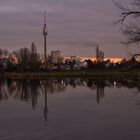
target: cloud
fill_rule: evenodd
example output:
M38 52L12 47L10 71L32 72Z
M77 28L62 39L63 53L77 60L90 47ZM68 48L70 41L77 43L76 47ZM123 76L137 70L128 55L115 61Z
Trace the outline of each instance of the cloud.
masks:
M0 37L0 47L6 47L10 49L17 48L19 44L24 47L27 43L34 41L38 43L38 47L41 48L43 47L43 38L42 34L43 22L43 14L45 9L47 12L47 18L49 31L48 40L48 44L55 49L60 49L65 50L65 53L70 53L69 46L73 46L74 49L84 48L88 47L89 48L95 46L96 42L100 43L108 53L108 46L112 47L120 45L119 34L120 34L115 26L111 24L115 21L115 16L117 16L117 9L113 4L112 0L105 0L107 1L99 0L69 0L71 1L65 0L27 0L0 0L0 15L1 19L0 32L1 30ZM84 55L88 56L89 54L79 50L79 55ZM116 55L117 47L109 54ZM119 56L122 53L118 53ZM114 39L115 41L116 44L114 44Z
M86 41L87 42L81 41L74 41L76 42L72 41L65 41L61 42L52 42L52 45L58 45L56 44L62 45L66 47L68 47L72 48L76 46L78 49L78 47L83 48L91 48L89 47L95 48L97 45L97 43L95 42L88 41L90 42Z

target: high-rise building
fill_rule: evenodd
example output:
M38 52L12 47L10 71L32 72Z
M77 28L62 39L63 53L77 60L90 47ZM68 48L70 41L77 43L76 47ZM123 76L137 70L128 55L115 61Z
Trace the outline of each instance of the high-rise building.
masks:
M64 58L63 57L61 51L51 51L51 63L56 64L64 63L63 62Z
M104 59L104 52L100 50L98 45L97 44L96 51L96 58L97 62L102 62Z

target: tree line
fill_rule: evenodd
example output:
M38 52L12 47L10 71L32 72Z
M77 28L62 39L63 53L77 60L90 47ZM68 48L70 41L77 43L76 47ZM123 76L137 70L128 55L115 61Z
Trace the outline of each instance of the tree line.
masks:
M23 48L18 49L20 50L14 51L11 53L7 51L9 50L3 49L5 50L0 49L0 69L2 72L5 68L6 69L9 71L14 71L16 70L21 71L25 71L29 70L34 71L38 69L38 68L41 64L42 60L40 55L37 51L37 49L34 43L34 41L31 45L30 49L25 47Z

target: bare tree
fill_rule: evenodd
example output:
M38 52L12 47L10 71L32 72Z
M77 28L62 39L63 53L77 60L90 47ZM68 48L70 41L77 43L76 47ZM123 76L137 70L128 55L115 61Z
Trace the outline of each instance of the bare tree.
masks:
M0 58L1 58L3 53L1 48L0 50Z
M5 49L2 51L4 57L5 59L8 55L8 51L9 50Z
M119 8L121 12L120 19L118 21L121 25L122 33L126 36L126 40L122 43L129 44L136 44L140 43L140 0L129 0L132 1L128 4L130 5L123 5L117 1L114 1L115 5Z
M38 55L36 47L34 43L35 42L32 42L31 49L30 58L30 62L33 63L37 63L39 60L39 53Z
M21 48L20 50L16 51L13 52L13 54L17 59L19 64L26 64L24 65L28 64L28 63L30 59L30 50L29 49L25 47L26 48Z

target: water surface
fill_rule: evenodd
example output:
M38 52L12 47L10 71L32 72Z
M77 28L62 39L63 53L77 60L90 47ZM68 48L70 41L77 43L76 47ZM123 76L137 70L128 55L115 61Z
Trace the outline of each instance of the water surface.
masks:
M99 80L83 78L49 78L47 79L1 79L0 82L0 140L69 140L89 140L93 139L98 140L140 140L140 132L139 134L140 126L140 83L135 81L122 79L121 81L109 80Z

